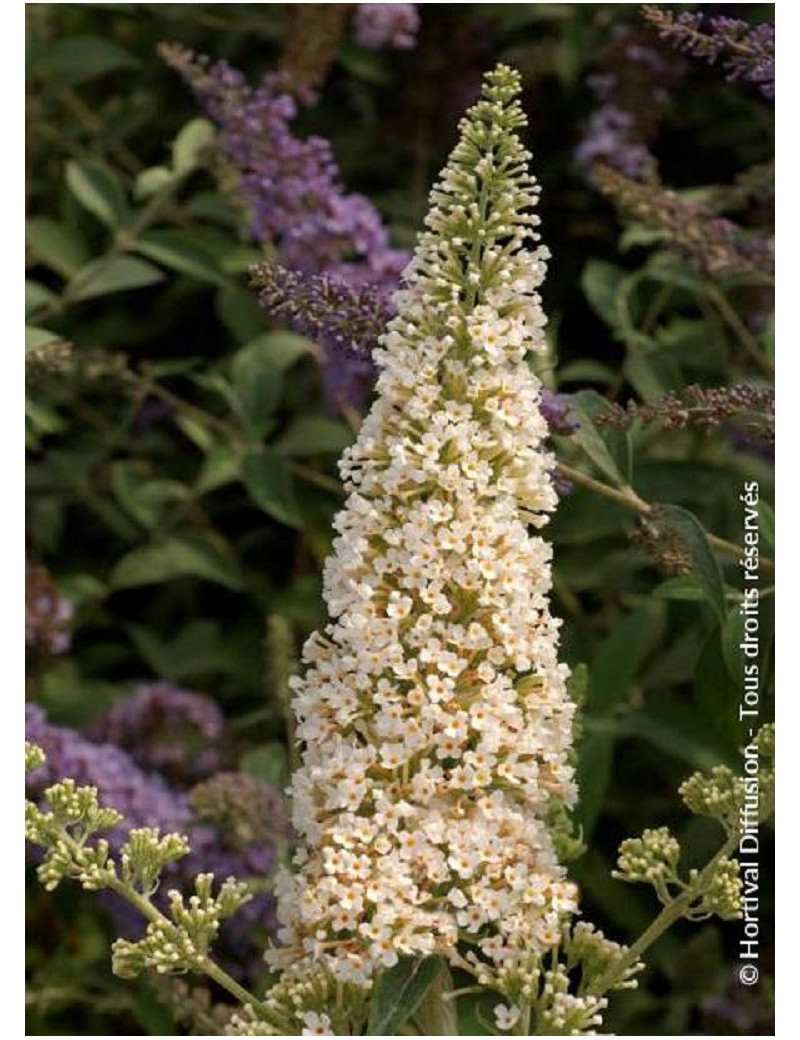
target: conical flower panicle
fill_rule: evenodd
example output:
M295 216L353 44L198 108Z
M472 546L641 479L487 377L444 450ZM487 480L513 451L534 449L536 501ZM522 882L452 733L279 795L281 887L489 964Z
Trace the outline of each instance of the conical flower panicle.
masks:
M441 954L513 998L534 986L542 954L558 945L564 922L577 906L575 888L564 878L545 819L554 805L572 805L576 795L569 761L573 707L564 687L569 670L557 660L558 623L549 613L551 547L528 528L543 523L557 501L549 474L555 461L541 446L547 431L538 407L541 386L524 361L528 351L542 347L545 320L537 291L545 272L546 249L535 244L537 185L525 168L529 157L515 133L523 124L517 75L503 65L487 76L482 97L461 123L461 138L431 195L432 208L396 300L398 312L375 355L380 371L377 400L340 467L349 497L334 523L338 534L323 578L330 623L304 646L305 675L295 681L295 710L303 763L294 775L294 824L299 837L295 875L281 878L282 948L272 955L278 964L362 986L403 955Z

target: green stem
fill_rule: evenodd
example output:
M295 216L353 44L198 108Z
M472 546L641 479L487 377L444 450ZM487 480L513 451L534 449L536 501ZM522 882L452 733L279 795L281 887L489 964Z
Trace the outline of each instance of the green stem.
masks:
M237 982L214 961L207 955L202 958L201 965L202 971L226 990L244 1006L251 1006L268 1021L275 1024L272 1014L265 1004ZM149 899L122 881L116 880L109 887L128 902L150 922L156 924L171 924L168 918L156 908Z
M66 86L58 95L58 99L71 117L90 134L95 138L99 138L107 128L103 119L94 112L72 88ZM142 169L142 165L134 154L124 144L118 144L112 140L106 142L106 146L120 164L131 173L136 174Z
M77 295L103 273L116 258L129 250L136 240L159 215L162 209L169 201L191 171L187 171L171 180L157 192L129 226L119 229L107 251L98 259L82 268L67 285L63 293L28 318L29 324L37 324L61 313L76 301Z
M187 414L195 417L198 423L207 425L219 431L232 443L243 449L249 444L244 435L235 426L197 407L154 381L148 381L143 388L143 394L149 394L163 400L179 410L183 410ZM291 467L298 476L338 496L342 495L342 486L341 482L302 463L292 462Z
M275 1017L269 1008L249 991L242 986L206 954L200 961L200 969L229 993L245 1007L253 1007L267 1022L283 1029L284 1023L276 1022ZM135 908L145 919L154 924L173 926L172 922L154 905L148 897L137 891L129 884L116 878L109 882L108 887ZM62 827L61 838L75 856L80 851L81 845L66 829Z
M678 920L682 917L697 897L705 890L712 878L720 861L728 857L738 845L739 839L738 832L731 835L683 893L667 906L661 912L635 942L620 957L614 965L592 982L586 991L587 995L602 996L624 979L626 972L640 960L644 952L652 945Z
M774 378L775 370L773 365L762 351L757 339L739 316L723 293L715 287L709 286L706 291L708 297L716 307L722 317L737 338L752 361L770 378Z
M557 466L561 472L569 481L583 486L641 515L647 516L652 512L654 507L639 496L631 487L624 485L616 488L602 482L560 461ZM743 549L734 543L706 532L707 540L712 547L729 556L739 559ZM774 563L771 559L762 556L759 563L766 568L774 571Z

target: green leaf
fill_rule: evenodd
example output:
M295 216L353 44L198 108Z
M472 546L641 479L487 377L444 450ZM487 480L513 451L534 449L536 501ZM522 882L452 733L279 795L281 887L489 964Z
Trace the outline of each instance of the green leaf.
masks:
M184 411L179 411L175 420L178 426L190 441L204 453L209 452L215 444L215 436L212 432L210 427L203 422L198 421L195 416Z
M692 371L707 371L715 376L720 368L724 368L728 363L727 350L724 337L711 318L695 319L677 316L661 324L654 332L654 337L662 356L670 358L678 367L683 366ZM682 382L678 382L674 388L680 388L686 380L685 376Z
M648 246L664 240L667 234L663 231L653 229L641 224L632 224L625 229L620 237L619 244L619 248L623 253L636 246Z
M205 675L227 672L226 646L220 635L220 627L217 622L204 619L195 619L178 632L170 632L166 639L162 639L149 629L138 625L129 625L127 629L138 651L155 674L170 681L179 682Z
M154 479L149 473L136 463L125 461L118 461L111 466L110 474L112 491L125 511L144 527L151 530L158 527L163 518L166 507L177 502L186 501L189 497L189 490L177 481L162 479Z
M589 260L584 268L581 277L581 287L595 312L613 329L619 328L624 322L619 308L623 283L628 276L627 272L616 265L600 260Z
M769 360L774 362L775 356L775 312L773 311L768 318L760 335L760 339L765 353Z
M713 506L718 500L718 496L725 493L730 487L730 472L718 464L706 462L693 462L684 457L671 459L661 458L642 458L637 461L636 489L646 501L679 503L684 505Z
M174 1018L163 1002L156 997L154 993L143 987L138 987L135 992L135 997L129 1001L130 1010L136 1020L142 1027L142 1035L147 1035L159 1037L168 1036L174 1028Z
M43 70L67 83L74 85L92 80L111 72L138 67L141 63L135 56L115 43L103 37L88 35L77 35L56 40L47 50L39 66Z
M446 998L454 989L453 979L447 964L441 961L441 968L428 989L425 998L418 1006L414 1014L414 1025L419 1035L430 1036L459 1036L459 1025L456 1005L458 1001Z
M605 384L613 383L616 374L613 369L606 365L590 359L581 359L567 364L558 370L559 385L568 382L595 382Z
M226 243L226 247L220 256L220 266L222 271L229 276L238 277L244 275L248 275L251 267L264 259L264 249L246 243L234 242L228 239Z
M26 221L26 238L27 248L35 260L44 264L65 278L70 277L89 261L90 254L87 246L75 231L46 217L36 217Z
M49 305L56 298L54 293L49 289L37 282L25 279L25 312L26 318L33 313Z
M650 258L645 269L647 276L665 284L686 290L694 294L702 294L705 289L705 283L703 277L686 261L672 252L662 251L653 254Z
M671 716L662 710L651 710L634 712L620 723L618 730L620 736L635 737L645 740L659 750L696 768L707 769L719 763L718 741L708 741L709 733L697 724L697 713L693 709L691 717L675 713Z
M501 1035L494 1025L494 1019L493 1010L498 1001L498 996L488 989L478 994L468 993L456 1001L452 1001L457 1007L458 1029L451 1035L464 1036L478 1036L483 1037Z
M649 400L681 386L682 380L680 368L673 359L657 351L647 351L641 348L629 351L623 366L623 370L628 381L643 400Z
M724 584L720 565L709 544L707 534L699 520L692 513L680 506L668 504L658 506L659 517L683 539L690 553L693 567L693 574L720 622L725 621L726 609Z
M589 458L605 476L609 477L615 484L621 485L627 483L617 461L604 438L593 423L593 419L600 411L609 409L608 403L596 391L585 390L568 396L580 427L571 435L571 441L578 444ZM610 431L615 434L620 431Z
M104 164L94 160L82 162L72 160L66 164L66 182L71 192L82 205L110 229L115 230L122 226L127 220L130 214L126 193L116 174Z
M243 464L243 479L253 501L269 515L288 526L300 528L303 524L296 498L292 470L288 461L273 451L265 448L259 451L249 453L245 458Z
M272 426L274 415L280 402L283 388L283 374L281 369L273 363L269 346L259 339L237 351L231 366L231 377L239 413L251 435L257 438L262 437Z
M194 244L192 237L189 233L171 230L154 230L143 234L132 244L131 248L152 260L180 273L199 280L222 286L227 285L227 280L212 257Z
M576 820L580 826L584 840L590 838L602 809L612 773L613 749L613 736L608 732L593 732L589 730L590 722L586 719L587 731L578 744L578 759L576 769L576 776L579 793L579 801L576 810Z
M290 457L301 457L321 454L338 455L354 440L351 431L344 423L324 416L301 416L295 420L274 444L275 450Z
M63 337L56 333L46 329L33 326L25 326L25 352L37 350L51 343L63 341Z
M228 551L210 542L191 541L172 537L162 541L138 547L123 556L113 568L110 578L110 586L116 589L129 588L165 582L187 577L199 578L236 590L243 588L243 580L237 564Z
M211 446L206 453L201 470L195 485L196 493L203 495L218 488L237 481L241 476L241 454L227 442L221 442Z
M191 120L180 130L173 143L172 151L173 165L176 172L185 173L195 169L201 162L204 150L215 140L215 130L213 124L204 118L196 118Z
M265 333L248 345L253 347L257 343L262 346L271 363L282 371L288 370L302 358L309 356L318 358L321 352L315 343L308 339L292 332L280 330Z
M215 304L218 316L227 330L237 343L246 344L263 333L265 325L265 318L255 298L255 294L235 286L228 286L217 293Z
M576 485L573 491L562 500L550 526L552 540L557 544L586 545L611 536L621 536L631 523L631 511L622 505L600 496L586 488ZM557 553L556 563L559 567L564 561Z
M134 196L138 199L146 199L155 194L174 180L174 173L165 166L156 166L145 169L138 174L134 188Z
M205 189L196 192L184 201L184 208L187 215L209 223L219 225L228 231L235 232L239 223L235 210L220 192ZM263 247L260 251L260 259L264 257Z
M74 300L87 300L112 293L142 288L163 281L165 276L156 266L135 257L127 256L117 256L108 261L100 258L81 270L68 285L68 292L71 284L76 286L71 294Z
M59 577L59 591L75 605L80 606L84 604L99 601L105 598L106 592L105 584L97 578L87 573L70 573Z
M201 359L196 357L182 357L180 358L163 358L155 360L149 360L142 363L142 371L149 377L154 377L161 379L177 375L183 375L198 370L201 366Z
M759 499L758 507L760 535L767 550L774 555L775 551L775 515L773 510L767 502L762 499Z
M653 596L659 599L689 601L703 601L706 597L706 593L695 576L690 574L677 576L666 580L654 588Z
M726 668L738 687L741 688L744 677L745 656L740 646L744 641L745 635L745 616L740 613L738 604L729 610L720 631L722 653Z
M61 433L66 428L66 424L56 411L47 405L34 400L30 396L26 396L25 405L25 413L26 421L30 426L32 431L41 434Z
M356 46L346 41L339 50L338 58L343 68L355 79L377 86L385 85L391 82L391 73L383 55L375 51Z
M381 974L373 993L366 1035L396 1036L401 1027L412 1017L442 969L442 961L437 957L423 958L402 958L398 963Z
M642 607L622 619L600 645L589 665L589 686L585 710L595 716L608 715L622 702L628 698L646 648L648 631L651 621L651 615L647 607Z

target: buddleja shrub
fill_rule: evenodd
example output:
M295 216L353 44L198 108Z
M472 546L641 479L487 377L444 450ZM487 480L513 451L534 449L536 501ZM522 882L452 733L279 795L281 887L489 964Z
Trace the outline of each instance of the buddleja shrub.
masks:
M485 79L482 99L462 122L459 142L431 196L431 208L375 361L380 369L377 400L340 467L349 497L334 523L338 534L324 577L330 623L305 643L305 674L294 681L294 710L302 758L293 778L294 870L279 879L280 944L266 953L277 980L266 994L250 994L218 965L209 951L222 922L249 898L246 886L201 875L190 898L170 892L167 913L151 902L162 868L188 851L185 839L145 829L133 830L116 860L100 834L120 819L113 809L101 807L97 792L65 780L47 789L42 806L27 806L27 837L45 850L38 875L49 889L69 876L89 889L110 889L137 907L148 921L143 939L114 943L118 974L204 972L241 1003L224 1028L228 1035L457 1035L460 1008L479 1002L494 1015L486 1031L554 1035L596 1035L610 991L635 985L643 952L678 918L738 917L741 888L735 858L743 784L725 767L688 779L681 791L689 810L719 819L724 839L704 868L682 873L680 845L665 827L646 831L620 848L617 878L652 884L664 910L635 944L625 949L577 917L578 893L562 861L576 847L568 817L576 798L569 670L557 660L559 623L549 612L551 547L539 533L556 504L553 456L542 447L548 430L539 408L541 385L527 364L527 354L543 348L545 319L538 294L548 254L535 233L538 189L516 131L523 125L517 74L501 65ZM774 756L774 734L767 728L754 741L764 760ZM764 764L762 816L771 813L771 772ZM39 767L42 754L28 747L28 766Z

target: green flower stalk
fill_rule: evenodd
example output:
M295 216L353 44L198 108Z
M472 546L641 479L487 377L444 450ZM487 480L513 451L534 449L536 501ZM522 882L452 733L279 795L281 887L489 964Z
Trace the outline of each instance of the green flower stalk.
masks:
M73 779L65 779L45 789L41 806L25 800L25 839L43 850L43 857L37 871L41 884L50 891L66 880L75 880L87 891L109 890L128 902L148 921L144 937L139 942L117 939L113 945L113 970L120 977L133 977L147 971L163 975L191 972L205 974L225 990L245 1009L258 1009L261 1019L269 1019L269 1010L210 957L210 947L218 934L220 925L252 897L247 886L230 877L217 887L211 874L199 874L195 879L195 892L187 899L178 891L170 891L168 914L164 914L151 902L165 867L189 853L187 837L177 834L161 835L157 828L131 829L116 861L110 854L109 844L99 833L120 823L124 817L113 808L100 805L97 788L77 785ZM36 770L46 762L45 755L39 747L26 741L25 750L26 771Z
M539 409L541 385L525 360L530 351L543 350L545 320L538 293L549 253L538 243L536 207L539 191L517 132L526 122L518 102L519 76L501 65L485 79L482 98L460 123L461 138L431 195L431 210L396 299L397 312L375 355L380 372L377 400L340 468L349 498L334 523L339 535L325 569L325 594L331 621L304 646L305 675L292 681L302 761L293 779L294 826L300 838L293 877L284 873L279 890L283 945L270 959L298 979L321 976L346 987L365 988L401 958L439 955L508 998L499 1017L508 1027L521 1019L538 991L544 957L560 944L564 924L577 909L577 893L559 862L548 823L554 806L571 806L577 796L570 759L574 706L566 691L567 667L557 661L559 623L549 612L551 546L535 533L557 502L550 475L555 459L542 447L548 429ZM307 1007L310 1018L286 1025L317 1025L324 1005ZM325 1024L349 1032L353 1023L332 1015Z

